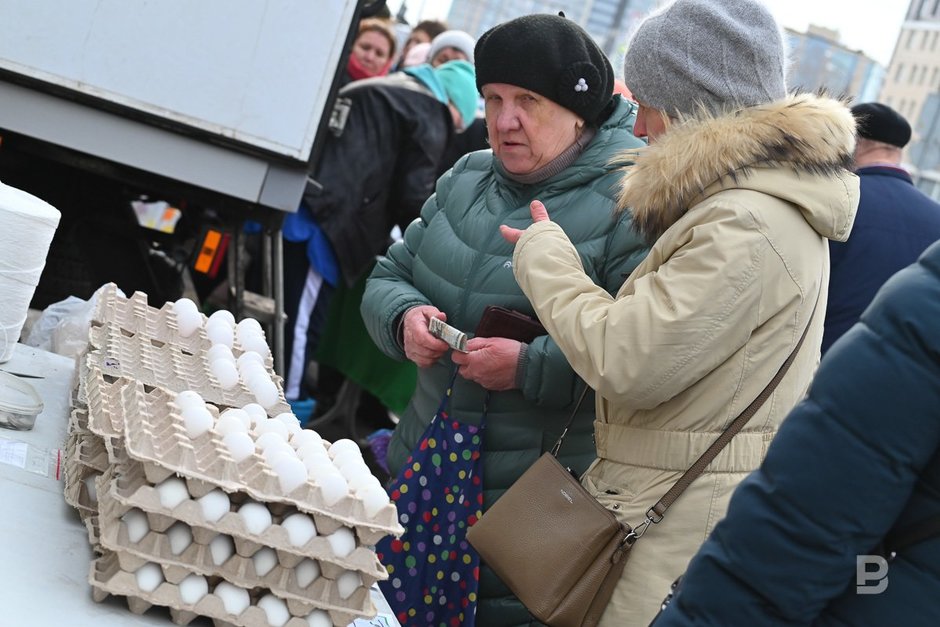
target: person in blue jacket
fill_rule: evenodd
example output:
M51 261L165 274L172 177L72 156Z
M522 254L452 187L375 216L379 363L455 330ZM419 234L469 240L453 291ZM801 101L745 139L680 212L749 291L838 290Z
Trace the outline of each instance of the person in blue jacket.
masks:
M940 425L940 242L931 246L916 263L897 273L886 283L857 323L835 343L822 361L808 397L787 416L761 467L743 482L732 497L728 513L694 557L667 606L654 622L655 627L674 627L686 625L745 626L773 625L940 626ZM920 526L926 532L919 538L911 532Z
M940 205L916 188L909 173L901 167L903 150L911 137L911 127L905 118L887 105L871 102L854 105L851 110L858 122L855 168L860 181L860 200L852 232L846 242L830 241L831 274L822 348L823 353L856 322L883 283L897 271L913 263L928 246L940 238Z

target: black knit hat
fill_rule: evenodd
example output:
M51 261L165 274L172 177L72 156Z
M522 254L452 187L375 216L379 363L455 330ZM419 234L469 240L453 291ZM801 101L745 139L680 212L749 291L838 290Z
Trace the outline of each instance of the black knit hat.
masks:
M590 36L575 23L564 17L546 14L537 14L520 17L496 26L486 32L478 39L475 49L476 81L478 89L489 83L505 83L531 90L570 110L591 124L599 124L610 114L614 79L613 69L608 59Z
M885 143L902 148L909 142L912 132L911 126L904 117L889 106L879 103L862 103L852 107L851 112L856 119L858 136L864 138Z

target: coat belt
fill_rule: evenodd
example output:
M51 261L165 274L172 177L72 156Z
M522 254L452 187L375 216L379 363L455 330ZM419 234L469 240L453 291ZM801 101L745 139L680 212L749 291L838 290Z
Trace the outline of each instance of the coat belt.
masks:
M667 431L638 428L595 421L595 437L598 457L624 464L673 471L685 471L720 436L721 432ZM751 472L759 466L776 431L739 432L707 468L707 472Z

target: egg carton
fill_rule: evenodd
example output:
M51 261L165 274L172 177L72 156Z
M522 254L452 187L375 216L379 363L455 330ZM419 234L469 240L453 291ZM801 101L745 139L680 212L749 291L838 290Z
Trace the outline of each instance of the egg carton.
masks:
M256 605L258 598L266 592L262 589L249 590L251 605L237 616L227 612L220 597L214 593L215 585L211 586L209 593L193 605L182 601L178 585L165 580L152 593L141 590L137 584L135 575L122 569L118 558L114 553L105 552L102 556L93 561L89 573L89 581L93 589L93 597L96 602L101 602L110 596L126 597L129 609L134 613L142 614L155 605L168 608L171 620L178 625L186 625L199 616L209 617L216 627L270 627L265 612ZM308 627L304 610L291 601L286 601L291 616L283 627ZM360 616L352 612L333 610L327 611L334 626L345 627Z
M89 493L87 481L100 475L108 468L108 454L100 440L90 440L69 436L65 451L65 461L63 465L65 501L80 512L92 512L97 513L97 500ZM104 462L102 466L102 457Z
M109 326L91 328L92 343L96 348L88 353L88 364L90 368L97 368L110 375L131 378L147 385L158 387L174 393L189 390L197 391L207 402L228 407L239 407L256 402L256 398L241 379L232 388L224 389L212 373L204 349L192 354L176 344L167 343L140 335L127 336L125 331ZM278 391L277 402L266 409L271 416L291 410L284 397L281 378L268 372Z
M375 614L369 590L374 580L360 575L362 585L345 599L340 596L335 579L328 576L328 564L322 563L320 576L303 587L296 581L296 568L283 565L285 554L281 553L277 564L263 576L257 573L253 559L234 553L222 564L215 564L208 544L197 539L206 540L206 529L193 528L193 542L177 556L172 553L168 536L164 533L151 530L135 542L130 542L126 525L107 523L102 528L101 544L104 548L114 552L118 557L122 569L132 573L148 562L159 563L167 581L177 584L192 572L209 577L220 577L233 584L246 589L261 587L268 589L276 596L286 601L291 600L307 613L317 608L329 611L352 612L360 616L371 616ZM110 520L113 513L121 511L121 505L110 496L102 496L102 518Z
M122 395L126 444L130 457L147 463L149 476L154 484L174 473L205 482L228 492L244 491L257 501L287 503L315 516L317 524L326 527L347 526L354 529L362 544L373 545L387 535L400 536L403 532L394 503L388 503L371 517L367 515L362 501L349 494L330 506L325 502L319 487L310 479L285 495L278 478L262 455L256 452L240 462L233 460L217 432L211 430L195 438L189 437L170 395L157 388L149 392L138 385L136 396Z
M189 390L197 391L208 402L229 407L241 407L257 400L241 379L233 388L223 389L209 368L207 353L212 344L203 326L189 337L180 336L177 326L176 315L170 302L158 310L147 305L145 293L137 292L129 299L121 297L110 284L98 302L90 330L89 339L94 357L90 363L109 374L134 378L145 384L160 387L174 393ZM273 359L270 352L264 358L265 368L278 389L278 401L274 406L266 408L271 416L291 410L283 395L282 379L273 371ZM232 348L233 354L238 358L244 351L236 338Z
M162 533L178 520L192 527L194 541L207 545L216 534L223 533L232 537L237 555L249 558L263 547L269 547L277 551L280 564L286 568L293 568L305 558L316 559L320 564L323 575L334 580L344 571L356 571L369 586L374 581L387 579L388 575L372 548L359 545L347 556L342 557L335 555L326 536L339 528L321 528L314 519L318 534L302 547L291 545L287 530L276 522L297 511L291 507L274 508L271 512L274 524L258 534L249 531L241 515L231 510L215 522L207 521L199 504L195 499L201 496L198 490L189 492L194 496L171 508L163 507L158 490L147 480L142 464L132 461L127 464L119 464L111 467L97 481L99 496L109 492L121 507L101 512L104 526L118 520L128 510L135 507L147 514L150 529Z
M87 406L78 407L73 405L69 417L69 421L67 427L67 434L93 435L88 426L88 411Z
M168 302L159 309L149 306L146 293L138 291L127 297L121 295L116 285L110 282L100 290L91 322L92 329L107 326L114 327L130 335L139 335L180 346L183 350L193 353L206 349L200 347L208 340L204 332L195 333L188 337L184 337L179 333L176 315L173 309L173 303ZM203 325L207 318L202 316Z

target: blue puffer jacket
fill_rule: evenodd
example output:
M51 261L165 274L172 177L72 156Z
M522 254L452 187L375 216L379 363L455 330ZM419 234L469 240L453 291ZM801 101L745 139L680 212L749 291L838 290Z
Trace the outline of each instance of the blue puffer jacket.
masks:
M616 213L616 199L621 175L613 160L620 152L643 144L632 133L636 106L623 99L573 165L543 182L531 185L517 184L500 173L489 150L469 154L439 179L435 193L424 206L420 218L407 228L403 241L392 245L368 279L361 309L366 328L383 352L397 359L406 358L396 338L396 321L408 308L431 303L446 314L448 324L472 333L487 305L499 305L535 315L512 272L512 247L497 231L501 223L522 229L531 224L530 201L543 200L554 222L562 226L577 248L587 275L613 294L647 253L647 246L633 229L629 212ZM583 386L553 339L543 335L529 344L521 389L491 393L483 446L484 510L557 440ZM419 369L416 391L389 444L388 461L393 474L400 468L434 415L454 367L448 353L435 366ZM482 570L477 625L489 627L528 624L528 614L487 568ZM594 398L590 392L581 406L559 456L563 463L582 473L596 456L593 440ZM467 423L479 424L486 391L477 384L458 377L451 397L450 416Z
M885 284L858 323L836 343L823 360L808 397L790 413L772 444L763 465L741 484L733 496L727 515L693 559L675 598L654 627L687 625L744 626L772 625L907 626L940 626L940 535L903 549L887 567L887 587L877 595L878 579L863 574L857 583L857 565L868 560L887 533L940 515L940 244L936 243L913 265L898 273ZM857 593L856 584L868 585L869 593ZM869 572L877 570L877 562L866 567Z

